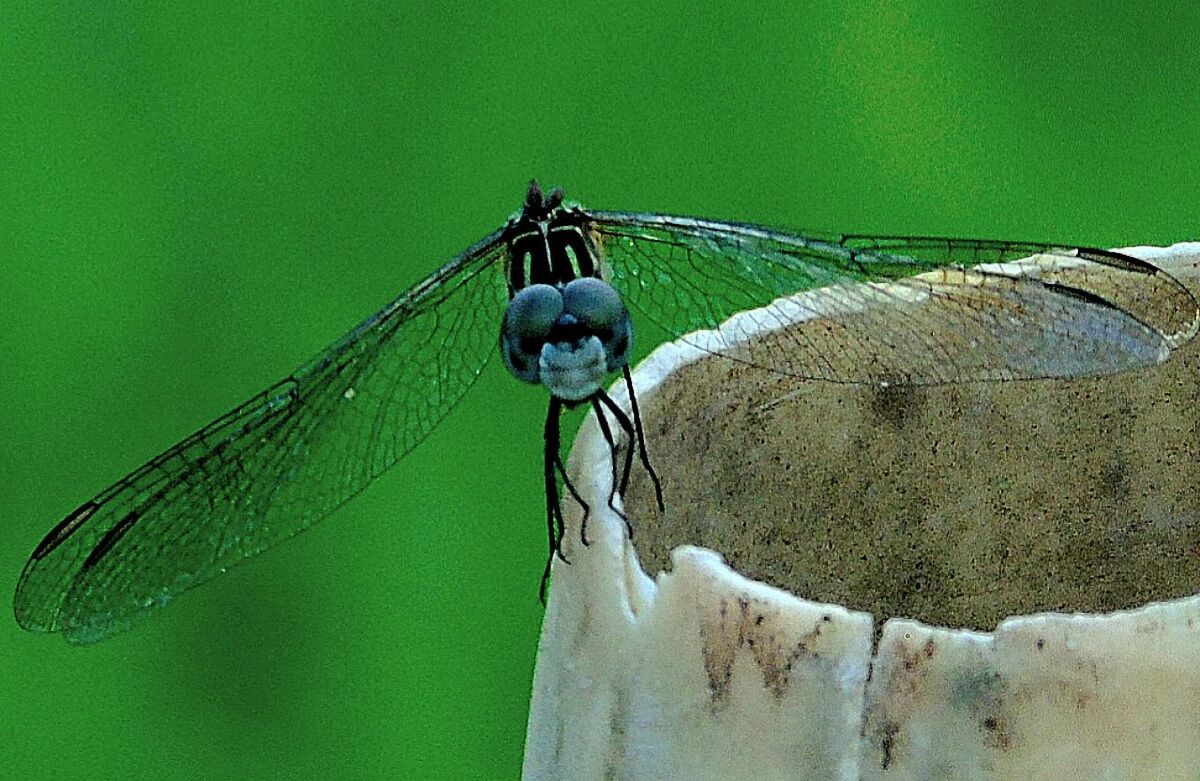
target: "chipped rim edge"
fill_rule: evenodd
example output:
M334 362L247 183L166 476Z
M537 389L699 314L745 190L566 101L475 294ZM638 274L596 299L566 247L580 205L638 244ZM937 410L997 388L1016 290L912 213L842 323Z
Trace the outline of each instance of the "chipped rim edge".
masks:
M1010 616L1000 620L990 631L940 626L901 616L884 617L881 629L885 635L904 626L913 626L987 642L1005 633L1020 632L1032 622L1068 622L1075 628L1091 631L1112 625L1114 618L1149 619L1164 610L1200 609L1200 593L1189 596L1147 602L1136 607L1099 612L1046 611ZM639 397L651 397L671 374L678 369L714 355L704 344L729 344L721 334L735 329L740 339L751 339L774 328L762 327L752 331L742 327L746 312L733 315L716 328L697 331L657 347L630 372ZM626 537L623 520L605 506L597 519L614 551L623 551L619 565L621 572L621 604L632 621L655 599L658 579L670 572L650 576L641 564L634 541ZM593 496L603 496L612 489L608 450L595 421L594 412L589 412L570 453L578 474L587 476ZM770 589L775 598L784 595L808 605L818 605L869 616L872 623L880 618L843 605L813 601L779 586L749 578L730 566L719 551L688 544L675 547L670 553L673 571L679 555L704 554L702 566L734 588L752 584ZM1147 261L1191 255L1200 256L1200 241L1186 241L1166 246L1138 245L1114 249ZM630 408L627 388L622 380L607 389L613 400L628 412Z

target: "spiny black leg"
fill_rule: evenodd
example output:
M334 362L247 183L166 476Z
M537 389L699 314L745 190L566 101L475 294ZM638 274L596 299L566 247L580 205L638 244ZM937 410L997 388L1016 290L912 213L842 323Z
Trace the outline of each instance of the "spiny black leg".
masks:
M563 533L563 522L559 505L555 469L560 442L559 421L562 402L552 395L544 428L544 470L549 548L549 553L539 589L539 597L544 605L547 584L553 558L556 554L566 563L570 563L562 553L561 544Z
M544 607L546 604L546 592L551 570L551 564L553 560L553 554L547 557L539 588L539 600Z
M613 412L614 416L629 440L629 445L625 448L624 459L619 484L617 491L624 498L631 472L633 452L633 444L634 430L627 417L616 403L603 391L598 391L597 397ZM616 484L616 477L614 473L614 484Z
M564 484L573 498L583 508L583 515L581 521L581 540L585 546L590 545L586 536L586 526L590 511L590 506L583 500L570 479L560 453L556 453L555 461L558 471L562 478Z
M555 472L556 461L559 457L560 437L559 421L562 405L561 400L551 396L544 432L544 468L547 504L548 530L550 541L550 551L552 555L556 553L563 561L567 561L561 550L561 543L564 531Z
M599 399L604 397L604 391L598 391L592 398L592 409L595 410L596 420L600 426L600 433L604 435L604 439L608 445L608 452L612 453L612 491L608 492L608 508L617 514L625 523L625 528L629 529L629 518L613 504L613 499L617 499L617 494L620 474L617 467L617 440L613 438L612 428L608 427L608 420L604 413L604 408L601 407Z
M626 514L615 506L614 501L619 492L623 494L624 482L627 478L631 462L631 450L626 449L625 458L624 478L619 478L617 462L617 445L606 419L600 401L605 402L611 409L615 406L603 391L599 391L591 400L603 435L610 448L612 456L612 489L609 495L607 504L625 523L628 535L632 538L632 527ZM617 419L627 433L632 431L622 422L623 414L616 408Z
M612 464L612 480L615 491L618 477L616 455L616 444L606 418L597 398L594 396L591 401L601 433L609 447ZM611 498L609 504L611 508Z
M546 590L551 570L552 561L558 546L556 539L555 528L550 485L554 478L552 468L547 468L545 475L546 484L547 516L547 527L549 543L549 551L539 587L539 599L544 606L546 602Z
M645 444L645 438L639 409L630 371L626 364L622 368L630 400L632 410L640 461L646 469L653 483L658 507L660 512L665 511L662 491L659 479L649 460Z

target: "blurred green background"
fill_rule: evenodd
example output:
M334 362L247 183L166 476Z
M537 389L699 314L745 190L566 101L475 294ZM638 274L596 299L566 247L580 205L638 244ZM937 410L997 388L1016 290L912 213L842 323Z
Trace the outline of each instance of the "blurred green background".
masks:
M7 600L28 553L53 523L110 482L292 369L508 216L533 175L594 207L663 211L799 227L1070 241L1112 246L1200 238L1200 17L1176 4L991 4L965 11L959 4L667 5L634 3L449 5L5 3L0 21L0 589ZM512 382L495 361L480 385L424 446L322 525L186 596L135 631L86 649L23 633L7 615L0 623L0 778L303 778L506 779L517 778L541 611L535 595L544 555L539 449L545 395Z

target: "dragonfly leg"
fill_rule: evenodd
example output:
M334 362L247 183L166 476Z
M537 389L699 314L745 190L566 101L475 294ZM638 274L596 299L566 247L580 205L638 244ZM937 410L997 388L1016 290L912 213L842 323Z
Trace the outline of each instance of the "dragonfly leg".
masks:
M627 365L622 368L630 400L640 461L650 477L654 487L659 512L665 511L661 483L649 460L645 444L645 437L639 409L630 371Z
M602 391L598 391L591 401L603 436L608 444L612 455L613 482L607 504L624 522L630 538L633 536L632 527L626 514L613 504L618 493L623 496L632 464L632 446L626 449L624 457L624 467L618 470L617 457L618 446L605 416L601 402L613 410L617 420L627 435L632 436L632 429L628 424L628 420L611 399Z
M547 510L547 524L551 556L556 555L566 563L570 563L563 554L561 545L564 533L563 521L559 499L556 474L556 463L559 457L560 437L559 419L561 408L561 401L552 397L549 407L544 434L545 441L544 460L544 470Z
M562 552L563 522L559 502L555 470L559 459L560 433L559 427L562 404L558 398L551 397L544 429L544 472L549 552L539 588L539 599L544 605L546 601L546 590L555 554L565 563L570 563Z
M599 401L610 409L622 430L629 439L629 443L624 452L624 462L620 472L619 484L617 479L616 458L616 446L613 447L613 453L614 481L615 491L623 497L626 492L631 471L633 451L633 441L634 432L628 418L614 401L604 391L600 391L596 394ZM611 446L614 440L606 430L605 434Z
M562 479L563 483L574 500L580 505L583 510L583 516L581 522L581 540L585 546L589 544L586 534L586 528L587 522L590 512L590 507L587 502L583 500L570 479L563 461L560 452L556 452L555 457L555 461L558 472Z

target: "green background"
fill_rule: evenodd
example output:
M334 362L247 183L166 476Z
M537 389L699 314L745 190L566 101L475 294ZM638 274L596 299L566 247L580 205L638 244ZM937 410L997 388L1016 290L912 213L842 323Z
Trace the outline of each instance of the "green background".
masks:
M9 596L29 551L58 518L143 461L292 369L512 213L532 175L595 207L673 212L797 227L1070 241L1113 246L1200 238L1200 22L1167 3L993 5L683 5L548 3L453 8L434 4L4 4L0 17L0 591ZM511 382L495 362L475 391L425 445L324 524L184 598L135 631L86 649L23 633L9 617L0 621L0 778L292 778L509 779L517 777L541 612L535 594L544 554L539 445L545 395Z

